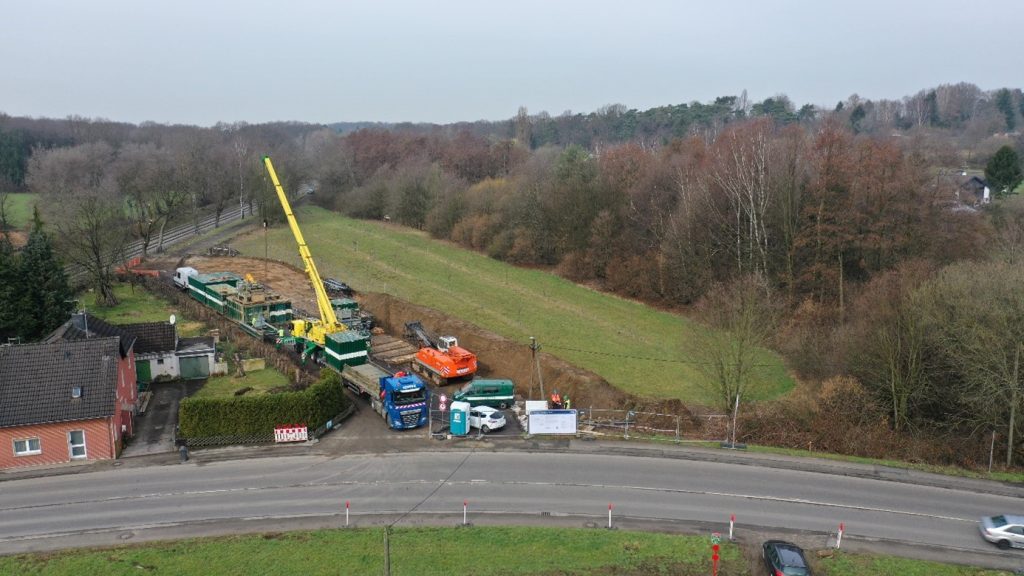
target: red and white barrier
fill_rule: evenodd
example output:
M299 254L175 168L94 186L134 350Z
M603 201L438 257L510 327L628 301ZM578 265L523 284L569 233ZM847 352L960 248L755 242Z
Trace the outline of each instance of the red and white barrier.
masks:
M275 427L275 442L279 443L286 442L303 442L308 440L308 429L306 425L280 425Z

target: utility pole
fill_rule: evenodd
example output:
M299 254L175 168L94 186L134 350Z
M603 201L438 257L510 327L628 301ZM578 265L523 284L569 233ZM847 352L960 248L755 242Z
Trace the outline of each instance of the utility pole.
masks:
M532 360L536 374L536 377L539 383L540 394L540 398L545 398L542 374L539 362L539 357L537 353L540 350L541 346L537 343L535 338L531 336L530 339L531 342L530 347L532 355ZM534 375L531 371L531 392Z
M740 394L737 390L733 412L732 423L731 437L730 448L735 450L736 446L736 428L738 411L740 399Z

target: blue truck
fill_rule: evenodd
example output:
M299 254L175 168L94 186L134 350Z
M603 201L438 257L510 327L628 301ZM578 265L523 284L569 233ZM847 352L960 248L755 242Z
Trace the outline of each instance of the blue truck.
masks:
M368 363L355 366L345 365L340 373L344 384L356 394L367 399L374 411L380 415L391 429L410 429L428 424L429 404L429 390L423 381L418 376L401 372L393 374L373 364Z

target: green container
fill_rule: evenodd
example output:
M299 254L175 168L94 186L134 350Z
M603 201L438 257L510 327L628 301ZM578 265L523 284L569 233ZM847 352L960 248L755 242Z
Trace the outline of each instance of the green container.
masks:
M229 272L216 272L190 276L188 280L189 284L189 293L192 298L209 307L224 314L226 296L233 292L234 288L242 279L238 276Z
M329 334L325 341L325 359L328 365L340 371L345 365L356 366L364 364L368 361L370 346L370 339L368 335L351 330Z
M291 302L286 300L282 300L271 304L265 315L266 320L272 324L283 324L288 322L293 319L293 315L292 311Z
M332 307L336 310L340 310L345 309L350 310L357 311L359 307L357 302L355 300L347 298L338 298L330 300Z

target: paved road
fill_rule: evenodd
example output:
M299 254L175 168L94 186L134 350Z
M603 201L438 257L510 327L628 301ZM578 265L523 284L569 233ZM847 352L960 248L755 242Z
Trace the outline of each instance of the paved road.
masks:
M127 537L142 540L175 528L192 535L233 529L216 527L245 519L277 526L304 518L309 525L340 523L343 501L351 501L357 523L373 523L407 514L402 522L410 525L440 519L450 524L460 518L463 499L468 500L476 522L510 516L541 524L571 517L576 525L607 522L607 505L614 502L617 521L724 528L729 513L735 513L741 533L755 530L760 534L781 533L815 539L819 548L841 520L847 525L844 546L877 539L947 550L945 559L1006 568L1024 566L1024 553L997 551L978 537L975 518L987 513L1020 509L1019 498L845 476L713 462L583 453L448 451L372 455L279 457L119 469L0 483L0 553L114 542Z

